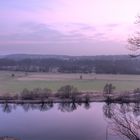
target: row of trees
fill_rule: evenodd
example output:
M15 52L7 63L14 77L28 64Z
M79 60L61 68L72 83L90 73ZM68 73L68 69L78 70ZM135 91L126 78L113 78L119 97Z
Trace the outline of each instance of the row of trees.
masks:
M34 72L57 72L74 73L89 73L93 72L95 66L95 62L91 60L77 60L69 59L71 60L57 59L54 58L50 59L27 59L19 60L4 59L0 59L0 70L8 70L17 71Z
M30 99L28 100L32 99L30 100L35 99L42 99L40 100L48 99L50 97L57 97L63 99L75 99L80 93L77 88L71 85L67 85L63 86L59 89L58 89L57 93L53 94L51 90L47 88L41 89L42 88L37 88L32 90L24 89L23 90L20 94L20 98L23 99Z
M90 101L90 97L92 99L95 97L90 93L86 92L82 92L78 91L78 89L72 85L66 85L61 87L57 90L58 91L54 93L48 88L40 89L42 88L36 88L32 90L26 89L26 88L22 90L20 94L12 95L7 93L2 96L0 96L0 100L19 100L17 99L24 100L37 100L42 102L46 101L51 102L56 101L59 99L63 101L74 102L83 102L87 103ZM124 94L120 95L113 91L117 88L112 84L110 83L106 83L103 89L103 94L102 93L98 93L102 95L103 95L105 101L106 102L110 103L115 101L122 102L128 102L134 99L135 102L139 101L140 97L140 88L135 88L133 92L128 92L127 96L126 94ZM96 101L96 96L95 99Z
M0 70L10 70L15 71L34 72L51 72L70 73L93 73L91 72L100 73L119 74L140 74L140 60L132 59L114 60L72 60L66 60L48 59L34 59L18 60L20 61L14 60L4 59L0 59Z
M32 90L26 89L26 88L22 90L20 94L13 95L9 94L5 94L2 96L0 96L0 99L5 100L15 99L30 100L37 100L35 99L43 101L46 99L52 99L54 98L65 99L63 100L67 99L73 102L80 102L84 101L88 103L90 99L90 97L88 93L84 93L84 95L82 92L78 91L78 89L72 85L66 85L61 87L60 87L56 93L52 93L52 91L48 88L40 89L42 88L36 88ZM109 95L113 95L112 94L115 89L115 87L111 84L106 84L104 87L103 92L105 96L106 97L111 96Z

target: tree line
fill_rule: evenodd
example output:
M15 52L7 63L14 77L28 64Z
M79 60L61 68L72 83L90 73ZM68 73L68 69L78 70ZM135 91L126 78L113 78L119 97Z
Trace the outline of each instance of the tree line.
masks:
M120 59L114 60L102 60L78 59L67 59L69 60L52 58L44 59L30 59L16 60L4 58L2 59L0 59L0 70L20 71L27 72L51 72L70 73L98 73L117 74L140 74L140 60L138 59L126 59L118 60Z

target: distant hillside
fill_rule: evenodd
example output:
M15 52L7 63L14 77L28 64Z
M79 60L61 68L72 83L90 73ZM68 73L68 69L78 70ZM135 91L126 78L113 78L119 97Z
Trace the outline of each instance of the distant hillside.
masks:
M104 56L106 55L96 56L75 56L55 55L42 55L18 54L14 54L12 55L7 55L1 58L0 61L0 70L22 71L27 72L52 72L71 73L99 73L118 74L140 74L140 61L139 57L137 58L132 58L128 55L112 55Z
M0 56L0 58L6 58L16 60L31 59L48 59L52 58L57 59L67 60L71 59L78 60L88 60L86 59L91 60L127 60L132 58L128 55L106 55L90 56L75 56L59 55L49 55L33 54L9 54L11 55ZM139 59L138 57L137 59Z
M71 56L59 55L48 55L34 54L12 54L8 55L5 55L4 58L6 58L16 60L31 59L44 59L51 58L55 58L58 59L56 58L61 59L69 59L70 57Z

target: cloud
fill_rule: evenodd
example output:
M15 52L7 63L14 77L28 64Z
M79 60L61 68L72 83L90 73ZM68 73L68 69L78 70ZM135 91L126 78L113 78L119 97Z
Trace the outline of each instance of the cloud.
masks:
M108 39L111 37L108 37L106 31L108 27L101 27L104 29L102 29L97 26L92 26L87 24L71 23L67 25L61 27L69 27L69 30L59 30L57 25L57 27L56 27L51 24L52 25L42 23L30 22L27 22L20 24L17 31L9 34L0 34L0 54L15 53L31 53L52 54L56 54L77 55L93 55L106 54L115 52L114 54L126 53L127 51L122 44L117 42L118 41L112 41ZM122 50L122 52L119 51Z
M28 22L20 25L20 27L19 31L13 33L7 34L0 34L0 44L19 44L36 44L34 43L43 44L47 43L46 44L50 43L54 44L61 43L69 43L82 41L84 37L80 34L66 34L55 29L49 25L44 24L40 23L36 23ZM86 40L86 37L85 38Z
M55 24L57 25L51 26L54 28L64 33L73 35L82 36L86 39L90 40L91 41L108 41L121 42L125 42L127 40L128 36L133 29L133 26L129 24L115 23L106 24L104 25L92 24L74 23L68 23L70 24L60 25L62 26Z
M47 24L36 22L24 22L13 28L12 29L10 33L6 34L1 33L0 36L0 44L47 44L51 43L52 44L61 44L63 43L70 44L74 42L93 42L93 43L97 41L111 41L118 42L126 40L126 32L127 28L126 24L125 26L121 24L116 24L98 25L93 25L81 23L77 23L61 24L61 25L54 23L56 24Z

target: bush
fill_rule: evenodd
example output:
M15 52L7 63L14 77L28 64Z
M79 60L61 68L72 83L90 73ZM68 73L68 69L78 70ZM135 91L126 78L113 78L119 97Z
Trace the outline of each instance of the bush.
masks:
M21 97L21 99L32 99L33 97L33 96L32 92L25 88L25 90L24 88L20 95Z
M52 91L50 89L46 88L42 89L42 90L39 95L39 98L43 99L46 98L50 98L48 97L52 96Z
M24 99L44 99L50 97L52 92L51 90L47 88L43 89L39 88L36 88L32 90L31 91L27 89L23 89L23 91L21 93L21 98Z
M58 90L57 95L58 97L65 98L69 98L73 99L76 98L76 97L78 93L78 89L75 87L71 85L67 85L63 86Z
M134 88L134 93L140 93L140 88L136 88L135 90Z
M104 87L103 91L105 95L109 95L112 94L116 87L111 84L112 83L108 84L108 82Z
M15 75L13 72L11 75L12 78L16 76Z

